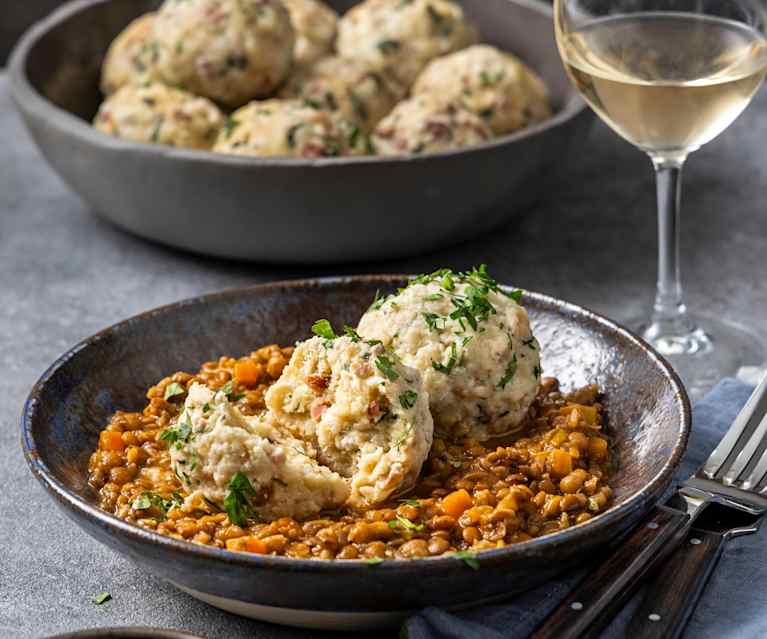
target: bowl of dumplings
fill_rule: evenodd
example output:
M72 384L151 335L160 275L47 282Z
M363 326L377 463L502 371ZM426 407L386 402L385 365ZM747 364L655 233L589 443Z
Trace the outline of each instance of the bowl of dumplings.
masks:
M33 27L19 40L8 68L13 98L30 132L49 164L93 212L126 231L170 246L212 256L269 263L333 263L387 259L425 252L480 236L525 210L568 169L567 159L584 138L592 118L566 78L554 42L550 7L532 0L114 0L79 0L66 4Z

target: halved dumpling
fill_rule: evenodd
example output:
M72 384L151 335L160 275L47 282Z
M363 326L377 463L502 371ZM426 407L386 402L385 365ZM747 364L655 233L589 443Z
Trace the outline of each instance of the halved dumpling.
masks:
M295 437L312 443L316 448L319 461L351 481L351 493L348 503L353 506L365 506L381 502L412 487L432 444L433 423L419 373L401 363L394 354L378 343L365 341L353 335L329 339L316 337L298 344L281 377L267 392L266 404L274 418L291 430Z
M329 508L336 508L345 502L350 492L348 482L335 472L317 463L312 448L295 439L261 416L246 417L229 401L223 392L214 393L205 386L194 384L190 389L184 408L177 421L163 436L169 441L172 467L192 500L201 496L227 511L235 524L239 516L272 520L279 517L307 517Z

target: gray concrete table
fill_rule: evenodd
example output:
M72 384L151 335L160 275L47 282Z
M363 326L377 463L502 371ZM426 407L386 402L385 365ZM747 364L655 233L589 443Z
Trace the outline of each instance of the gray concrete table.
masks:
M19 447L18 418L27 390L55 357L79 340L112 323L151 307L218 289L283 278L365 272L419 272L445 266L462 269L484 260L499 279L583 304L619 320L641 314L652 301L655 272L655 232L654 189L649 161L598 123L571 165L570 174L535 207L486 237L425 256L395 262L322 268L278 268L212 260L168 250L124 234L93 217L81 201L50 171L31 142L12 107L4 79L0 76L0 361L0 495L0 636L10 638L40 637L53 632L96 626L128 624L183 628L213 638L271 638L321 636L244 620L209 607L136 569L131 563L87 537L56 508L27 470ZM767 182L767 93L763 95L721 138L692 156L685 178L684 270L691 306L728 319L743 320L767 338L767 286L764 266L767 238L762 189ZM99 607L91 603L93 595L108 590L114 599Z

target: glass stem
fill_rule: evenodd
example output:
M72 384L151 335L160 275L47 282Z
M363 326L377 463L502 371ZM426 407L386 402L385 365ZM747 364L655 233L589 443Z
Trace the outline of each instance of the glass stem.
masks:
M651 328L654 338L665 337L682 337L690 333L692 328L683 299L683 293L680 276L680 200L682 167L686 157L682 156L670 158L651 157L656 173L658 217L658 267L657 288L653 311Z

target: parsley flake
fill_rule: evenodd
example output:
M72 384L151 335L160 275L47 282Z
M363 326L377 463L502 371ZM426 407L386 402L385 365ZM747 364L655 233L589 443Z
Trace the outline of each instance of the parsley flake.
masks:
M414 507L420 507L420 503L418 499L410 498L406 499L400 499L399 502Z
M344 333L355 343L361 340L360 336L355 329L348 325L344 325Z
M381 355L376 358L375 362L376 366L385 377L391 381L394 381L399 378L399 374L394 369L394 363L385 355Z
M505 370L504 374L498 384L498 388L503 389L511 380L514 376L516 372L517 368L517 358L515 353L511 359L508 363Z
M407 518L400 515L397 515L395 519L388 522L390 528L394 529L400 526L405 529L414 531L419 532L424 529L424 524L421 523L417 524L411 521Z
M224 500L224 509L232 523L239 526L244 526L251 509L250 499L256 496L256 492L248 478L243 473L239 472L231 479L228 487L229 491Z
M184 394L187 390L178 383L174 382L166 386L164 393L164 400L166 401L172 397Z
M480 565L476 555L476 553L470 551L462 550L455 552L453 556L464 561L464 563L470 567L474 570L480 570Z
M327 340L333 340L338 337L335 333L330 322L326 319L320 319L313 324L311 329L314 334Z
M450 374L457 363L458 360L457 347L455 342L452 342L448 362L444 364L432 361L432 365L435 370L444 374Z
M417 397L418 397L417 393L411 390L407 390L399 395L399 399L400 403L404 409L409 409L416 405Z
M112 599L111 593L107 592L101 592L94 597L93 602L96 605L101 605L106 602Z
M399 41L390 39L378 42L377 47L382 54L387 55L392 54L396 52L400 49L400 45Z

